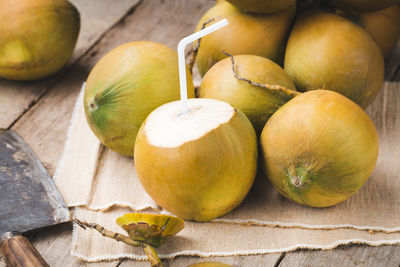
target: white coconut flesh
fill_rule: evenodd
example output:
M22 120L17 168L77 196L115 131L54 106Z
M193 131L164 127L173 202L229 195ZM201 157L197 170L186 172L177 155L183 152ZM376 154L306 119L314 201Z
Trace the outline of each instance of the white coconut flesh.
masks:
M157 147L171 148L180 146L187 142L197 140L208 133L231 120L235 113L235 109L229 104L222 101L211 99L202 98L200 99L188 99L188 112L182 114L182 106L180 101L174 101L163 105L154 110L147 118L143 130L150 144Z

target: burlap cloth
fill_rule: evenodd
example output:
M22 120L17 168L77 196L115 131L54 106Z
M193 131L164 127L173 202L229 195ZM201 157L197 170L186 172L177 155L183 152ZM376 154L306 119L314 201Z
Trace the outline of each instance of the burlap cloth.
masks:
M377 166L372 176L359 192L346 201L334 207L321 209L304 207L289 201L279 195L261 174L257 177L255 185L243 203L231 213L208 223L186 222L184 230L175 238L171 239L159 249L160 257L168 258L180 255L214 256L255 254L288 251L300 248L323 249L333 248L341 244L358 243L373 245L400 244L400 138L399 134L400 120L391 120L386 118L386 113L400 113L400 100L390 96L396 89L395 84L387 83L368 113L376 123L380 139L380 150ZM156 213L165 213L152 200L141 187L131 158L122 156L102 146L87 125L84 114L82 92L77 101L70 127L63 155L54 178L68 206L75 207L75 216L80 219L101 224L111 230L123 232L115 223L116 218L126 212L144 210ZM141 260L146 259L142 251L103 237L97 232L74 227L72 254L85 261L98 261L116 259L123 257Z

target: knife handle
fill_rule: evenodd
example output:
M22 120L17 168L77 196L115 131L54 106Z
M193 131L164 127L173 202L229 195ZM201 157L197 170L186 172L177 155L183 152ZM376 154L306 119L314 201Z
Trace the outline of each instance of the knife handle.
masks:
M18 232L8 232L0 237L0 251L4 258L7 266L12 267L49 267L49 266L30 242L27 238L23 236Z

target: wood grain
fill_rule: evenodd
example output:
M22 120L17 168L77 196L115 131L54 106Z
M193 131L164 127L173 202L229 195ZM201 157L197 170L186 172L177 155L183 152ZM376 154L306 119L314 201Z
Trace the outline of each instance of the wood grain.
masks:
M345 266L349 267L356 266L375 266L398 267L400 264L400 246L385 246L377 247L355 246L350 247L341 247L334 250L326 251L300 251L288 253L279 264L279 267L304 266L316 267L337 266Z
M0 98L2 102L0 109L0 127L8 127L16 118L21 117L13 127L21 134L52 173L60 157L72 109L81 84L85 79L91 68L101 56L117 45L127 41L143 39L162 42L171 47L175 47L179 38L191 32L203 12L215 2L211 0L146 0L116 25L108 29L134 5L134 1L126 0L120 0L111 7L109 0L73 0L81 13L92 19L85 36L83 28L80 39L86 40L86 44L76 50L73 58L78 62L60 76L36 82L24 83L16 83L0 80ZM300 251L288 253L282 258L280 254L274 254L233 257L217 257L208 259L232 264L238 266L272 266L276 264L280 266L353 266L357 264L367 266L399 266L400 246L373 247L353 246L329 251ZM31 240L47 262L52 266L116 266L117 262L110 262L91 264L77 262L70 254L72 235L72 224L66 224L30 236ZM184 266L204 259L189 257L179 257L166 262L166 266ZM389 62L391 73L386 76L392 80L400 80L399 61L394 58ZM149 266L146 262L121 261L120 266ZM0 267L5 267L4 261L0 261ZM94 44L88 52L87 48ZM399 44L396 49L400 51Z
M0 246L0 251L8 265L14 267L47 267L49 266L29 241L28 239L17 232L8 232L1 237Z
M163 262L165 267L185 267L191 264L202 262L219 262L236 266L245 267L256 266L269 267L273 267L277 261L280 257L280 253L276 254L252 255L247 256L225 257L196 258L194 257L179 257ZM124 262L119 266L124 267L133 266L128 263Z
M109 0L73 0L72 2L79 10L81 18L81 30L75 50L71 59L64 69L50 77L36 81L26 82L21 82L9 81L4 79L0 79L0 97L1 101L0 110L0 128L7 128L38 101L68 70L109 28L120 20L120 18L127 14L134 6L138 4L139 0L118 0L118 5L114 5L113 8L109 8Z

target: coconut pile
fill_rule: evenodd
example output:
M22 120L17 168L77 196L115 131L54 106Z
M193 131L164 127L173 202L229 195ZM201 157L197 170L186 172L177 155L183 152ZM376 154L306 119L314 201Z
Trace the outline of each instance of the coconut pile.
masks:
M181 109L178 60L176 51L160 43L141 41L126 43L115 48L104 56L94 67L87 78L84 96L84 107L88 124L101 143L120 154L134 158L134 162L141 184L158 205L184 220L207 221L225 215L241 203L252 187L258 168L282 196L302 205L317 207L326 207L338 204L357 192L370 176L376 164L379 147L377 131L364 109L373 102L383 83L385 57L389 56L400 35L400 6L397 0L333 0L329 1L307 0L219 0L200 18L196 32L224 19L228 19L229 25L193 43L192 56L186 71L188 101L186 110ZM0 15L7 26L7 20L13 20L13 28L0 27L0 77L15 80L30 80L43 78L61 69L71 56L79 31L80 20L78 10L67 1L32 1L0 2ZM161 236L170 219L151 217ZM137 234L136 228L131 229L130 222L137 221L137 216L123 223L131 237ZM203 79L198 89L193 87L192 70ZM174 232L181 230L181 222L176 220ZM31 17L27 11L35 9L37 14ZM88 227L99 229L95 224L84 224ZM154 233L142 229L143 233Z
M365 183L375 167L379 147L376 129L364 110L374 99L382 86L384 74L384 58L389 56L400 35L400 6L397 0L333 0L329 1L307 0L219 0L203 16L198 23L196 32L224 19L228 19L229 25L194 42L191 55L186 71L188 110L182 110L179 102L180 96L178 57L176 51L160 43L145 41L130 42L116 47L99 60L88 76L84 96L84 107L88 124L103 145L123 155L133 157L136 169L144 189L161 207L186 220L207 221L224 215L239 205L251 188L258 169L284 197L301 204L316 207L332 206L351 196ZM80 19L78 10L66 0L51 0L21 1L11 4L8 0L0 3L0 15L6 23L12 19L12 28L0 27L0 77L15 80L33 80L49 76L62 68L71 56L79 33ZM201 85L194 90L192 72L202 77Z
M88 77L84 100L87 121L95 134L104 145L124 155L133 156L136 170L144 189L162 208L186 220L207 221L224 215L239 205L251 188L258 168L283 196L300 204L316 207L325 207L335 205L351 196L366 182L375 167L379 146L376 128L364 110L374 99L382 86L384 73L384 59L394 47L400 34L400 8L396 1L298 1L229 0L219 1L205 13L198 23L196 32L225 18L229 25L194 42L187 78L188 110L181 112L177 52L161 44L145 41L127 43L112 50L97 63ZM191 74L194 68L203 79L195 93Z

